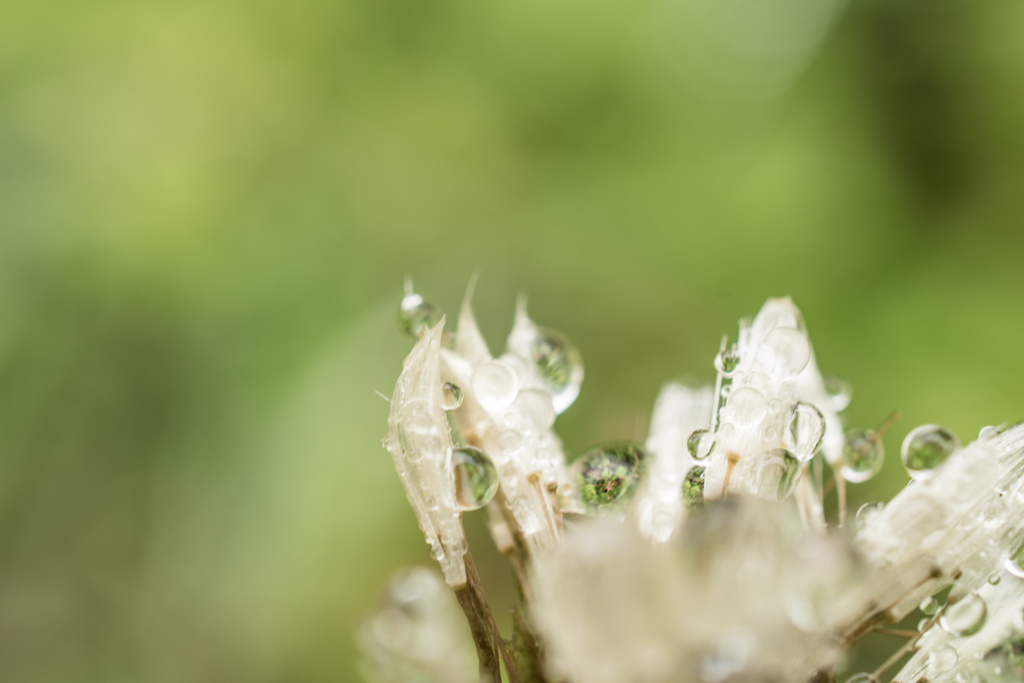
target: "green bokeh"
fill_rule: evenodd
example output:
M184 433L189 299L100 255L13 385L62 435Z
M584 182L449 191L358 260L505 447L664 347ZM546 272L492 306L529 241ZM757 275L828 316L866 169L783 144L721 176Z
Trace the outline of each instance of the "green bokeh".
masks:
M970 442L983 425L1024 417L1024 230L1024 4L1007 0L854 0L781 83L765 88L768 59L738 37L727 55L700 47L685 0L529 0L505 5L466 0L336 0L167 2L8 0L0 4L0 681L355 681L351 631L394 567L431 561L381 443L390 391L409 346L394 323L403 275L451 314L473 270L483 271L476 299L483 332L496 348L510 328L516 293L529 292L532 316L576 341L588 370L581 396L556 425L571 455L601 441L642 437L659 384L680 375L709 380L719 339L770 296L790 294L803 310L822 369L846 376L855 387L849 425L872 428L896 408L904 415L884 437L889 456L878 478L853 488L851 505L889 497L907 481L897 454L902 437L915 425L936 421ZM489 590L507 601L508 579L475 515L469 531Z

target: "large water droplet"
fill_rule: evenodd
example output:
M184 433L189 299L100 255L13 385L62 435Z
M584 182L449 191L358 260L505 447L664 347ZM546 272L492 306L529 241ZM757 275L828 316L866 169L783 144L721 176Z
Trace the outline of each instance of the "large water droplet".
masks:
M704 489L706 468L703 466L695 466L688 471L683 481L682 488L682 496L685 507L698 507L702 505L704 501Z
M499 411L508 407L516 397L519 389L519 382L512 368L507 364L499 360L490 360L481 365L475 372L472 378L473 391L481 405L488 411Z
M854 429L847 432L841 471L842 477L852 483L860 483L866 481L875 475L881 468L884 462L884 447L880 438L873 430Z
M956 665L959 658L956 649L949 645L945 645L929 655L928 666L931 671L935 673L944 673L953 669Z
M786 449L779 448L764 453L758 461L758 489L762 496L771 500L782 500L789 496L795 488L800 475L800 461Z
M737 347L734 343L733 345L723 350L717 354L714 360L714 366L718 372L727 378L731 378L734 374L740 360Z
M642 445L631 442L613 442L593 448L582 455L571 465L580 503L589 512L600 512L620 508L631 499L639 487L646 468L646 454Z
M483 507L493 498L498 486L498 477L494 466L489 457L482 451L474 447L464 446L452 450L452 464L455 480L455 499L460 510L473 510Z
M972 635L981 629L987 619L987 605L982 597L974 593L954 604L948 605L940 619L940 625L943 630L956 637Z
M531 339L530 348L531 360L538 375L551 396L555 411L560 414L570 406L578 396L584 375L584 370L581 356L576 346L563 335L553 330L537 327L535 336Z
M769 332L757 350L756 359L771 376L781 379L787 379L797 376L806 366L810 357L810 347L805 335L797 329L786 327L778 327Z
M513 404L521 414L530 421L532 425L541 429L546 429L552 426L556 418L556 413L554 409L551 395L545 390L525 389L520 391Z
M716 443L715 435L708 430L704 429L698 429L691 433L687 440L687 448L689 453L694 460L702 461L709 457L714 451Z
M862 505L858 510L855 517L856 527L859 531L869 524L872 519L884 509L885 504L881 502L870 502Z
M767 402L763 393L751 387L742 387L732 392L726 406L729 412L730 421L738 425L747 426L757 425L762 421L767 413Z
M792 452L803 462L810 460L820 447L824 436L825 428L824 416L818 408L808 403L798 402L793 409L787 433L787 444Z
M912 478L920 480L929 478L934 474L934 470L951 454L961 446L957 437L949 430L934 424L928 424L917 427L908 434L903 442L901 450L901 458L908 473Z
M455 410L462 405L464 398L463 392L460 386L453 382L446 382L442 385L441 394L441 404L444 409L448 411Z
M934 596L929 596L923 600L919 605L919 610L926 615L934 615L938 608L939 604Z
M831 409L836 412L840 412L848 406L852 398L852 388L848 382L842 378L834 375L827 375L823 379L826 392L829 398Z
M427 326L433 327L441 318L440 310L417 293L408 293L402 298L398 311L398 326L401 331L414 338L418 336L420 330Z

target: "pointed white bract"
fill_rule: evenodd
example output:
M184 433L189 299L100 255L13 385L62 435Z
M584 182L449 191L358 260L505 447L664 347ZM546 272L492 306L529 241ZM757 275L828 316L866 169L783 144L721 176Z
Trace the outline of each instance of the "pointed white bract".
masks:
M454 587L466 584L464 559L466 542L455 497L455 486L451 463L453 445L445 412L441 405L440 347L444 322L444 318L435 327L423 329L412 351L406 359L391 400L388 431L383 444L391 454L407 497L414 511L434 557L440 564L448 584Z
M696 463L689 452L687 444L690 434L699 429L708 429L711 420L713 393L710 387L692 388L675 383L671 383L662 388L655 404L646 446L650 455L650 460L647 466L647 481L636 503L636 514L640 532L644 537L657 542L666 542L682 520L685 511L682 493L683 480L687 473Z

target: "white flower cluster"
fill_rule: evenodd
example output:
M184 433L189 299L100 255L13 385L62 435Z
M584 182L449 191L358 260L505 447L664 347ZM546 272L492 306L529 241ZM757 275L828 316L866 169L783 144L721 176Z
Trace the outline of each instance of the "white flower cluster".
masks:
M917 631L889 631L909 639L878 671L854 675L854 683L878 683L880 674L917 648L895 681L969 681L1024 672L1024 426L990 427L967 446L939 425L921 425L906 437L900 455L913 481L887 505L868 505L858 513L857 534L835 532L845 521L845 484L863 482L878 472L885 457L879 430L846 430L839 415L851 398L847 386L820 373L801 314L789 299L770 299L752 321L742 321L735 345L724 340L715 361L715 386L666 385L656 401L647 443L619 442L601 445L580 455L569 468L552 424L578 395L584 371L577 349L559 333L535 325L521 299L504 355L492 357L471 310L472 283L453 333L446 334L438 311L409 288L400 310L400 325L418 338L395 388L385 440L424 534L471 623L484 678L499 683L498 650L504 645L487 610L462 531L461 512L487 506L493 539L515 568L528 617L516 623L516 657L500 652L510 681L582 683L772 681L799 683L829 681L839 656L865 634L899 621L919 609L926 615ZM830 530L824 507L828 486L835 486L839 507L837 523ZM420 678L378 674L385 681L412 681ZM945 606L934 598L949 589Z

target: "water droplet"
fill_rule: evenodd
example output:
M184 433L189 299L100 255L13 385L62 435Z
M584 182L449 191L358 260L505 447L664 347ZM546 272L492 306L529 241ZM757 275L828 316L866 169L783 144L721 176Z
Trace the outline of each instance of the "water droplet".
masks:
M801 461L805 462L811 459L820 447L824 436L825 426L824 417L818 408L808 403L799 402L794 405L786 437L791 450Z
M512 430L506 430L499 434L497 442L499 447L507 454L512 455L520 451L523 444L523 440L521 435L518 431Z
M751 387L743 387L731 392L727 405L731 421L739 425L750 426L759 424L767 414L767 402L763 393Z
M630 500L637 491L646 468L646 454L642 445L631 442L613 442L593 448L582 455L572 464L572 471L580 502L588 512L599 512L620 508Z
M474 510L484 506L493 498L498 486L498 477L494 466L489 457L480 449L468 446L452 449L452 464L455 480L455 499L460 510Z
M929 478L934 474L934 470L951 454L960 447L960 442L952 432L938 425L928 424L917 427L908 434L903 442L901 450L901 458L908 473L912 478L919 480Z
M697 466L690 469L685 476L682 486L682 496L684 504L689 508L702 506L704 500L703 496L704 490L706 468L702 466Z
M881 502L869 502L861 506L858 510L855 517L856 527L858 530L862 529L879 513L884 509L885 504Z
M581 356L576 346L560 333L546 328L536 327L536 333L530 343L531 360L538 375L551 396L555 411L560 414L570 406L578 396L584 375L584 370Z
M736 433L735 427L730 423L727 422L720 425L717 431L716 436L720 439L732 439ZM1021 497L1024 497L1023 493Z
M854 429L847 432L841 471L842 477L852 483L860 483L866 481L875 475L882 467L884 460L884 447L880 438L873 430Z
M702 461L709 457L714 451L716 443L715 435L706 429L698 429L691 433L687 440L687 448L692 458L698 461Z
M989 577L988 582L991 585L997 585L1001 582L1001 578L999 574L995 574Z
M937 673L943 673L952 670L956 665L959 658L956 649L947 644L929 655L928 665L931 670Z
M859 673L852 676L846 680L846 683L878 683L878 680L870 673L865 672L863 673Z
M998 436L1006 429L1007 425L1005 422L997 426L990 425L983 427L980 431L978 437L979 440L989 440Z
M1024 578L1024 547L1022 547L1012 556L1005 561L1004 568L1012 575L1019 578Z
M823 378L826 392L829 398L832 410L836 412L840 412L848 406L852 398L852 388L848 382L842 378L834 375L828 375Z
M551 427L554 423L556 416L551 395L545 390L525 389L520 391L513 404L523 416L529 420L531 424L542 430Z
M781 448L765 452L758 461L758 489L761 495L770 500L782 500L789 496L795 488L800 475L800 462L792 453L785 449Z
M938 608L939 604L934 596L929 596L922 601L919 605L919 610L926 615L934 615Z
M968 683L971 679L971 674L967 669L963 669L958 671L954 677L954 681L957 683Z
M977 632L984 624L987 617L987 604L978 594L974 593L954 604L948 605L940 620L940 625L943 630L956 637L971 635Z
M398 325L400 330L413 338L417 337L421 329L428 326L432 327L439 322L441 315L438 308L416 293L407 293L401 301L398 312Z
M499 411L508 407L517 396L519 385L518 380L510 366L499 360L490 360L481 365L475 372L472 378L473 391L481 405L488 411Z
M927 617L920 619L916 628L917 631L920 632L925 630L931 622L931 619Z
M736 344L732 345L717 354L714 361L715 370L727 378L731 378L734 374L739 363L740 358Z
M454 410L458 408L462 405L464 398L463 392L460 386L453 382L446 382L442 385L441 398L441 404L444 409L448 411Z
M756 359L760 364L771 376L782 379L792 378L799 374L806 366L810 357L810 347L805 335L797 329L788 327L777 327L768 333L756 352Z

